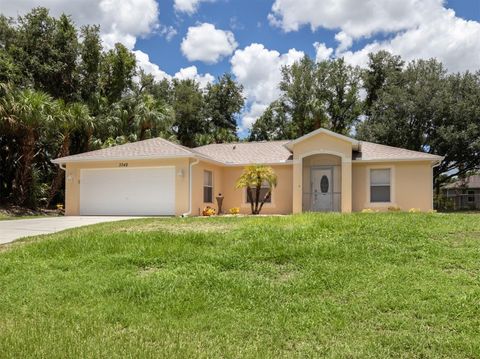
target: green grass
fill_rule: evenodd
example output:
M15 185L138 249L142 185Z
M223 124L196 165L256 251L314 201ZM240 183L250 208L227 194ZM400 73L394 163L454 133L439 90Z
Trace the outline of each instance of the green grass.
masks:
M480 358L480 215L387 213L343 215L337 214L244 218L146 219L97 225L31 239L0 249L0 358L101 358L214 358L258 357L263 358L325 357L330 358Z

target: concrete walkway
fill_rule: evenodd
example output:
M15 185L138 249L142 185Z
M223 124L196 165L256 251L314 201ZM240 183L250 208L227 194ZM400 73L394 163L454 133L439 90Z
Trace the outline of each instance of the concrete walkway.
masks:
M107 216L70 216L66 217L49 217L25 219L13 220L4 220L0 221L0 245L12 242L17 239L24 237L53 233L67 229L93 224L131 219L141 217Z

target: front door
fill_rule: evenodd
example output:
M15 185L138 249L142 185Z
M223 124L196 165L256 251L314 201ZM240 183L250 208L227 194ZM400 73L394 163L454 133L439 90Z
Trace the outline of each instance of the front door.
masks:
M311 168L311 183L312 189L311 193L312 199L312 211L333 211L333 183L332 179L333 175L333 169L330 167L326 168Z

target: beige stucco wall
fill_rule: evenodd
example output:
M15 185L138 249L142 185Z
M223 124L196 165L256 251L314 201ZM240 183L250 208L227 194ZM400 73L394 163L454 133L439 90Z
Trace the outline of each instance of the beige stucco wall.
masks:
M74 163L67 163L65 172L66 180L65 211L66 215L80 215L80 169L93 168L119 168L119 163L128 164L128 168L141 167L175 166L176 172L175 182L176 202L176 207L175 214L180 215L188 210L189 199L188 195L189 183L188 177L189 163L189 158L181 158L177 159L153 160L109 161L90 162ZM183 177L178 175L179 171L183 173Z
M266 203L262 209L262 214L287 214L292 213L292 165L278 165L272 167L277 176L277 186L272 193L272 203ZM234 167L223 167L223 179L224 211L226 212L233 207L240 207L240 212L246 214L251 212L250 208L250 204L246 203L245 189L235 189L235 183L242 173L245 167Z
M218 210L217 202L215 198L219 193L223 193L224 182L223 175L223 168L217 165L202 161L197 164L194 164L192 168L192 175L193 173L192 182L192 215L196 216L200 215L202 210L207 206L212 207ZM203 195L204 173L205 170L213 172L213 203L207 203L203 202ZM193 163L196 160L190 159Z
M353 184L352 205L354 211L360 211L366 208L372 208L382 210L387 210L389 206L398 207L402 210L407 211L412 208L417 208L423 211L427 211L432 209L433 189L433 172L430 162L396 162L374 163L365 163L353 162ZM391 187L391 203L387 204L370 203L369 198L369 170L372 168L390 168L392 172Z
M303 191L308 192L310 188L304 188L305 184L303 178L304 174L303 163L303 158L317 154L327 154L336 156L341 158L341 191L341 210L346 213L351 212L352 208L352 197L351 199L352 185L351 160L352 146L351 142L324 133L320 133L304 140L294 145L293 150L294 165L293 166L293 201L292 208L294 213L300 213L303 208Z

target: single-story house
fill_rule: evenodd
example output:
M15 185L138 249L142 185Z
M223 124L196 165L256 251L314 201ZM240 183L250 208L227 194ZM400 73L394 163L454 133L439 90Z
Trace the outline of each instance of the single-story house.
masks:
M453 209L480 209L480 174L476 174L459 179L442 187L442 192L447 199L451 200L451 204L453 207Z
M240 207L241 213L249 213L250 209L245 190L234 187L245 166L252 164L264 164L272 167L278 178L278 185L273 191L270 201L263 206L262 214L286 214L307 211L337 211L346 213L371 208L385 209L396 207L405 210L416 208L424 211L432 209L432 167L439 163L443 157L358 140L323 129L319 129L294 140L215 144L190 149L161 138L155 138L60 158L53 161L65 170L66 182L65 205L66 215L199 215L205 206L216 207L216 197L221 193L223 197L223 208Z

